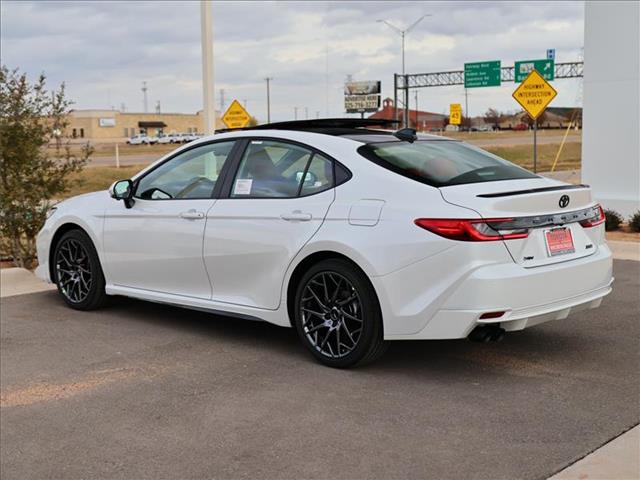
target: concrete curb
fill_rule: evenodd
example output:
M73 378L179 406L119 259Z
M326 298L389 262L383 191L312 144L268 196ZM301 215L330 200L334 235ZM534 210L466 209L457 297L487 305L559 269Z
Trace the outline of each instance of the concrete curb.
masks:
M607 242L613 253L615 259L640 261L640 242L614 241L612 240Z
M39 279L31 272L23 268L8 268L0 270L0 298L55 289L54 285L43 282Z
M636 426L629 430L565 469L551 477L549 480L579 480L614 479L627 480L640 479L640 426Z

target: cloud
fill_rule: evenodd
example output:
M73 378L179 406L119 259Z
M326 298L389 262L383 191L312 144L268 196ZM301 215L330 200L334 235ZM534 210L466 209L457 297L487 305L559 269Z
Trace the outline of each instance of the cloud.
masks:
M401 71L400 35L376 19L385 19L398 26L408 26L423 14L430 14L406 36L406 63L408 72L430 72L462 69L464 62L501 59L505 66L519 59L543 58L546 48L556 48L558 61L575 60L583 43L583 3L573 2L253 2L215 2L213 6L216 95L224 88L227 106L232 98L246 99L250 112L260 118L265 118L265 76L272 77L272 119L281 120L292 118L295 106L303 113L306 106L310 115L342 116L342 84L348 74L357 79L382 79L384 95L393 96L393 73ZM77 108L106 108L124 103L129 111L142 110L141 81L149 83L149 105L160 99L164 111L195 111L201 108L200 2L92 2L50 2L3 1L0 5L2 63L34 76L44 71L53 85L65 81ZM516 107L510 95L513 83L499 88L476 89L468 92L471 113L481 113L491 106L509 110ZM463 102L464 92L460 87L422 89L419 93L420 108L441 112L451 103ZM560 95L553 104L568 105L575 103L578 81L566 80L555 82Z

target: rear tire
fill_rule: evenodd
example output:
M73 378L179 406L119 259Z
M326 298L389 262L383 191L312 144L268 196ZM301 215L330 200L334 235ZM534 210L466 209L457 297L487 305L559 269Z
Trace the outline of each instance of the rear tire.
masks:
M84 231L76 229L65 233L56 245L53 260L54 280L65 302L72 308L85 311L95 309L104 305L107 299L104 276L96 250L90 238Z
M383 354L387 345L383 339L383 324L379 303L373 287L364 273L349 262L341 259L328 259L313 265L303 276L297 288L295 299L294 323L301 341L316 359L325 365L336 368L347 368L372 362Z

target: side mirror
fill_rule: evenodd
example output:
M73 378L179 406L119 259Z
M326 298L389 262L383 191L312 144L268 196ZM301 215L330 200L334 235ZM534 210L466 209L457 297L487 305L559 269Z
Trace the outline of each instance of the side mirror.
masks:
M131 208L133 204L133 182L129 179L125 179L114 182L109 189L110 196L117 200L123 200L127 208Z

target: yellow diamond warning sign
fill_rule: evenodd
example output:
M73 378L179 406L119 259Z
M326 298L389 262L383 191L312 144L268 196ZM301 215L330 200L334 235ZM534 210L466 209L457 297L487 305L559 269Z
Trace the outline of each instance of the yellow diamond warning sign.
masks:
M224 114L222 119L226 126L231 129L238 128L242 128L246 127L249 123L251 117L241 104L237 100L233 100L233 101Z
M450 118L449 123L453 125L460 125L461 123L462 115L462 111L461 104L450 104Z
M537 119L544 111L550 102L554 99L557 94L556 90L548 83L538 71L533 69L513 93L513 97L533 119Z

